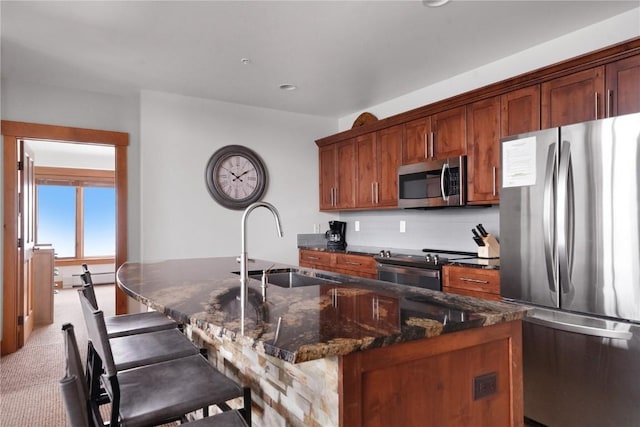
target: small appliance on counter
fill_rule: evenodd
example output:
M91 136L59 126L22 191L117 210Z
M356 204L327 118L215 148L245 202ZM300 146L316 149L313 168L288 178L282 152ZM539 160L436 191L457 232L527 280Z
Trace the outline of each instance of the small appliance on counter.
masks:
M346 222L336 221L329 221L330 229L325 233L325 237L327 240L327 248L330 249L342 250L346 249L347 244L346 241Z

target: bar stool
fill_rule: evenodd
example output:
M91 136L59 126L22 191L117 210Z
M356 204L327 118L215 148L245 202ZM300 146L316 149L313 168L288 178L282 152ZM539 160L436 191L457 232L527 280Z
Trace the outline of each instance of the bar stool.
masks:
M150 312L136 313L104 317L109 337L110 338L175 328L178 328L178 323L159 312L154 311ZM98 309L97 301L90 272L86 269L86 264L82 264L85 271L80 275L84 283L83 287L86 291L87 297L95 309Z
M168 422L201 408L206 416L210 405L216 405L222 409L229 408L227 401L242 397L245 406L240 410L246 421L250 424L251 404L250 389L241 387L211 366L203 356L195 355L171 360L122 371L117 371L106 330L102 311L97 310L90 313L87 331L96 353L104 366L105 374L101 375L101 382L110 400L111 406L111 425L116 425L119 419L124 425L134 426Z
M66 365L64 377L60 381L59 385L67 415L67 422L70 427L103 426L105 425L97 405L91 403L85 386L86 382L84 377L82 364L73 327L71 323L65 323L62 328L65 347ZM239 410L230 410L215 415L187 423L190 427L204 427L208 426L225 427L248 427L247 422ZM156 425L165 421L150 420L146 425ZM124 424L116 420L117 424L108 424L113 427ZM147 393L153 393L153 388L147 390Z

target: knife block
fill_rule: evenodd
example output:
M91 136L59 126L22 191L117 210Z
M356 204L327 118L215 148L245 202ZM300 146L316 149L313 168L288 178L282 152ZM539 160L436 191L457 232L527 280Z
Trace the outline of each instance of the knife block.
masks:
M478 247L478 258L499 258L500 246L497 240L492 234L488 234L487 236L482 238L483 242L484 242L485 246Z

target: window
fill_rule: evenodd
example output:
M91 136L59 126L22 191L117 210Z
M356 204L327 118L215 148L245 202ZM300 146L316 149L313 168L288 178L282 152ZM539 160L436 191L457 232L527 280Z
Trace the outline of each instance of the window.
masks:
M116 216L114 178L114 171L103 171L36 167L37 202L37 220L36 237L37 243L51 243L55 249L58 259L77 259L114 258L115 252Z

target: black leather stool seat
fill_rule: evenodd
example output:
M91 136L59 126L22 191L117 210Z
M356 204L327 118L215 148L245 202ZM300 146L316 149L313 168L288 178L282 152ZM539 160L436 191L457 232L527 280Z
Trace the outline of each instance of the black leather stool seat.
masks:
M177 323L163 314L158 312L145 312L141 313L136 313L113 316L105 317L105 324L109 338L121 337L124 336L177 328Z
M217 402L224 402L244 395L242 388L215 369L200 354L183 358L118 372L117 377L119 388L119 412L123 425L135 427L149 425L163 419L169 420ZM109 395L113 395L109 380L105 375L103 383Z
M178 358L199 354L199 349L184 335L176 328L172 329L142 334L111 338L110 343L115 364L118 371L134 368L140 366L156 363Z

